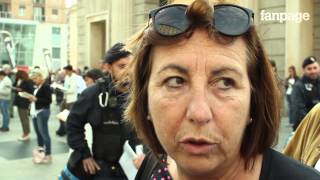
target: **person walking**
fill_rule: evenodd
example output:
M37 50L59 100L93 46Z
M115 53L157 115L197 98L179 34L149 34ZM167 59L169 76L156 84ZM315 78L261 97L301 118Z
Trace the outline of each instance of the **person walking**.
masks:
M0 129L0 131L4 132L8 132L9 130L9 118L10 120L9 113L9 107L11 95L12 82L11 81L4 71L0 71L0 108L3 120L2 122L2 126Z
M48 163L52 161L51 150L51 139L49 133L48 122L50 115L50 105L52 101L52 92L50 86L46 83L45 78L44 72L39 69L34 69L31 74L31 78L35 85L36 85L36 89L34 90L33 95L29 99L31 103L31 114L34 127L36 133L37 139L38 148L35 149L36 154L41 154L39 153L45 154L39 158L34 158L34 163L38 164L41 163Z
M286 97L288 105L288 116L289 122L292 126L294 123L292 119L292 96L291 98L293 86L299 79L296 72L295 66L290 66L288 69L289 75L286 79L285 83L286 93Z
M78 79L73 70L73 67L70 65L68 65L63 68L65 73L65 75L64 88L62 89L64 94L63 99L60 110L62 111L66 109L69 111L77 99L78 97L78 83L77 79ZM59 136L63 136L66 134L65 127L65 122L59 119L60 125L56 133Z
M17 107L19 116L21 122L23 133L18 139L20 141L24 141L29 140L30 126L29 118L30 102L28 99L19 95L20 92L25 92L31 94L33 94L32 93L34 89L32 81L30 80L27 72L20 70L19 70L16 75L16 80L15 85L14 83L16 93L17 93L15 97L14 103Z

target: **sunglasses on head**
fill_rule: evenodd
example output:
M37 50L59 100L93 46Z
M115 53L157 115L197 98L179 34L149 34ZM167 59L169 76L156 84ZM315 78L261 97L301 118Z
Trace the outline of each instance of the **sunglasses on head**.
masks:
M214 5L213 20L213 25L216 30L220 33L230 36L238 36L243 34L247 32L253 21L250 19L254 17L254 13L249 9L240 6L229 4ZM172 4L155 9L149 12L149 19L152 19L153 26L157 33L163 36L167 36L171 37L180 35L188 31L191 26L192 22L187 17L186 13L188 6L183 4Z

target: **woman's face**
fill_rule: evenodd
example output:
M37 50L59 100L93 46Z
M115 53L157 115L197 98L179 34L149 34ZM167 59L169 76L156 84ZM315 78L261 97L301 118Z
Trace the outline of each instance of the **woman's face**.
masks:
M39 75L35 75L31 77L31 78L35 85L37 85L37 86L41 84L43 80L41 76Z
M292 78L294 75L294 70L291 68L289 68L289 74Z
M152 69L148 86L148 102L149 112L158 138L165 150L176 162L180 172L195 174L202 174L218 172L238 160L240 156L240 148L244 132L246 127L249 122L250 98L250 84L247 72L247 65L246 46L242 39L238 39L227 45L222 45L209 38L207 32L200 30L196 30L190 39L187 39L180 43L167 46L156 46L153 50L151 57L153 61Z

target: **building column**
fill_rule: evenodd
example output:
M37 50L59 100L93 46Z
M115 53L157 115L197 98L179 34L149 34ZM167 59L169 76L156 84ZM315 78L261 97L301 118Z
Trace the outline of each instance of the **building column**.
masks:
M112 2L111 15L111 42L110 46L118 42L124 42L130 37L132 29L132 0L113 0Z
M300 23L293 21L286 21L286 35L285 62L286 68L285 66L286 77L288 74L288 67L292 65L296 67L298 74L302 75L302 70L301 65L305 57L312 55L313 47L313 5L312 0L298 0L294 1L290 0L286 0L286 13L309 13L310 19L307 21L302 20Z

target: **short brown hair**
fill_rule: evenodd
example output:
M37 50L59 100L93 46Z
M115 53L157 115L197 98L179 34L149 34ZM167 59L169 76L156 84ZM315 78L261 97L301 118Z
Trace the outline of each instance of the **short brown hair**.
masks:
M248 76L250 81L251 87L250 117L254 120L246 128L243 137L240 152L246 163L246 168L249 168L249 162L257 155L264 152L273 145L277 138L280 119L280 92L273 74L265 52L254 26L252 26L247 32L239 37L243 39L247 46L247 62ZM139 35L136 46L136 51L131 66L131 81L131 91L128 106L125 113L125 117L132 122L140 137L148 144L155 154L163 154L164 150L156 136L152 122L147 120L148 112L148 87L152 64L152 48L156 45L162 44L170 41L170 43L179 41L179 38L168 38L159 36L154 32L151 23L150 27L146 28L143 33ZM187 38L191 36L194 29L201 27L207 29L209 35L221 43L227 43L232 42L234 38L227 37L212 30L212 26L209 26L212 21L207 21L206 13L202 13L201 10L206 9L209 5L206 1L196 0L188 7L188 16L197 16L202 23L192 28L183 38Z
M16 79L26 80L29 79L28 73L22 70L18 70L16 74Z

